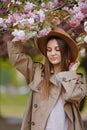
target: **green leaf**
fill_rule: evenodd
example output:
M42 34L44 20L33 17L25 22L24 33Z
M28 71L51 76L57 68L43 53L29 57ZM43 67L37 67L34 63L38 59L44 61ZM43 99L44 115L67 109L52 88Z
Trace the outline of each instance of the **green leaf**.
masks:
M27 30L26 28L25 33L27 36L30 32L30 30L28 29Z
M14 12L16 12L17 8L15 7L11 10Z

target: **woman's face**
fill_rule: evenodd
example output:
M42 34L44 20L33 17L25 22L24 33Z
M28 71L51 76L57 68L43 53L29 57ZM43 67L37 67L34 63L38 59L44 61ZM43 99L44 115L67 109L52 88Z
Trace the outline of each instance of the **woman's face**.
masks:
M48 60L49 60L51 64L55 65L60 63L61 61L61 55L58 44L56 40L57 39L52 39L48 41L47 46L47 54Z

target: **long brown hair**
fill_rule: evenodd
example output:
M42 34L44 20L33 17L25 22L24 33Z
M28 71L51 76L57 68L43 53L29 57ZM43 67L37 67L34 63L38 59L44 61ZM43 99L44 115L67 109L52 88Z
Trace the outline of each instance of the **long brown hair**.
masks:
M72 56L70 52L70 49L68 45L65 41L58 37L52 36L54 37L50 37L49 39L48 38L44 48L45 59L44 70L44 74L43 87L43 91L42 91L45 97L49 97L51 87L49 86L51 85L49 80L50 78L51 73L50 75L51 69L53 69L53 66L49 61L47 57L47 45L48 41L54 39L57 41L60 51L61 55L61 71L68 71L69 70L69 66L72 58Z

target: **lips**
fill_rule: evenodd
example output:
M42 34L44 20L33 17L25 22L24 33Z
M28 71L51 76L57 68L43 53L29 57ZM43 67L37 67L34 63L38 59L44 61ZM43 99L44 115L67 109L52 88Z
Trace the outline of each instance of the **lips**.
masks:
M51 57L50 60L57 60L59 58L57 57Z

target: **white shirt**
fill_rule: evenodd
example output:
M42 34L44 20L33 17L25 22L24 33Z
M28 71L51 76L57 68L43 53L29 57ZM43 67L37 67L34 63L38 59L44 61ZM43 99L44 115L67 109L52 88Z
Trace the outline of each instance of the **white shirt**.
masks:
M53 109L49 116L47 123L46 128L45 130L68 130L68 120L64 110L63 102L61 97L59 97L59 99Z

